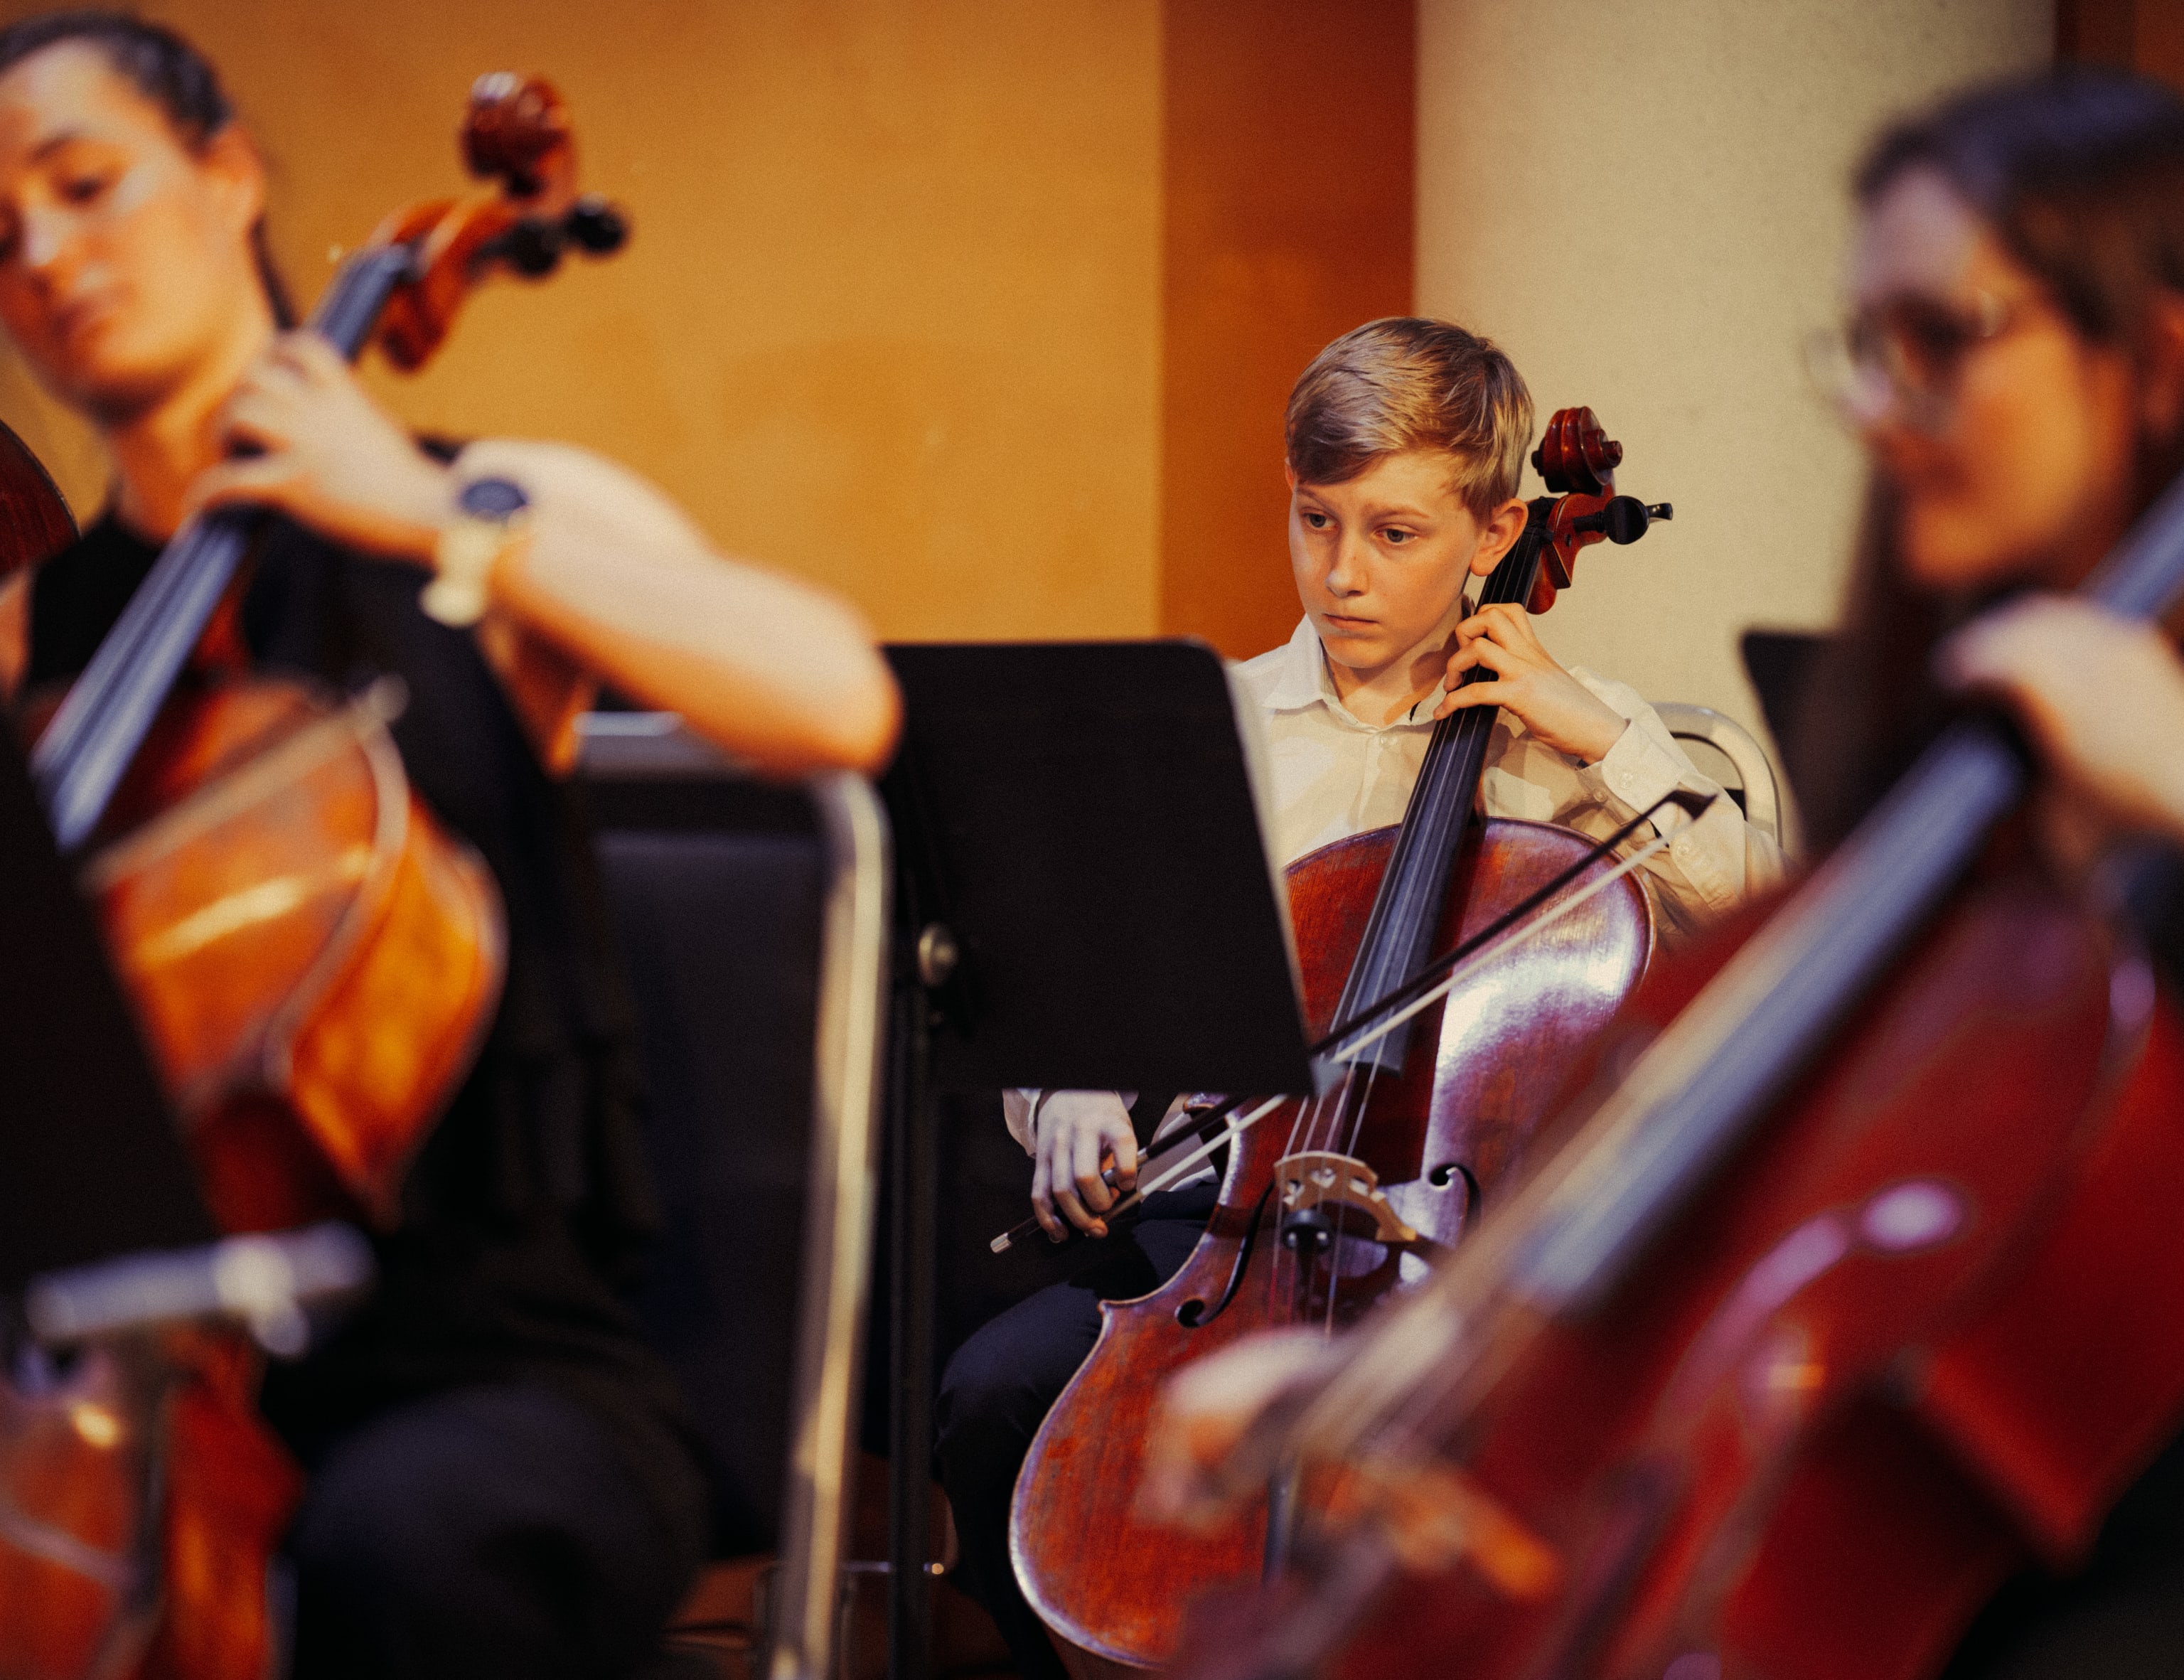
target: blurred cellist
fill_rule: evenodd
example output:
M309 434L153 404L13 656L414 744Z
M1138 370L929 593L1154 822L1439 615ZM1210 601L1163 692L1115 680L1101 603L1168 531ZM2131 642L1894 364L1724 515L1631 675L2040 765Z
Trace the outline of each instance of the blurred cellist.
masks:
M1795 750L1810 831L1822 846L1842 836L1930 729L1951 689L1985 690L2012 706L2048 770L2040 823L2059 867L2096 887L2106 875L2146 910L2174 982L2184 984L2175 859L2119 872L2114 841L2184 841L2184 672L2171 631L2113 619L2061 594L2074 589L2184 466L2184 98L2153 82L2107 72L2073 71L1971 92L1886 131L1856 178L1860 220L1850 267L1851 325L1824 358L1842 409L1869 449L1875 478L1847 625L1816 675ZM2032 1575L2009 1584L1985 1611L1947 1671L1950 1677L2171 1675L2184 1671L2184 1452L2170 1448L2114 1511L2085 1571L2066 1582Z
M641 1249L651 1210L635 1125L632 1031L601 918L588 833L562 784L574 718L602 676L773 772L878 765L890 750L897 706L892 683L855 612L815 589L718 555L664 496L605 460L556 445L478 441L446 464L423 453L323 342L295 331L263 247L266 170L207 61L171 31L120 14L73 12L0 31L0 320L45 387L94 424L114 463L112 502L80 540L7 594L0 669L36 686L79 673L167 539L198 509L251 501L283 516L257 558L223 656L346 689L382 672L404 679L410 706L393 730L412 785L490 865L506 906L510 950L504 996L471 1071L410 1173L403 1225L379 1240L378 1294L309 1358L270 1373L263 1407L312 1476L292 1537L298 1675L617 1675L641 1668L704 1552L708 1505L682 1406L616 1292ZM498 543L443 545L486 480L528 508Z

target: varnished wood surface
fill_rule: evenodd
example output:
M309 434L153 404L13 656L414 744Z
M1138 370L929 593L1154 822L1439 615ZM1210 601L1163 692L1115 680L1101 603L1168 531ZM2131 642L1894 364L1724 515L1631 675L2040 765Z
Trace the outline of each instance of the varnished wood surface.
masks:
M1910 1680L1932 1672L1991 1588L2035 1545L2059 1564L2089 1541L2098 1515L2184 1411L2184 1264L2163 1190L2184 1168L2179 1031L2172 1012L2134 1014L2102 930L2020 882L1975 896L1876 996L1831 1053L1665 1236L1628 1286L1585 1317L1551 1328L1464 1430L1470 1483L1553 1550L1563 1589L1529 1605L1496 1593L1465 1562L1395 1582L1329 1670L1350 1680L1435 1670L1431 1654L1459 1649L1479 1679L1558 1672L1651 1680L1681 1650L1719 1652L1724 1674ZM1877 1211L1906 1186L1956 1202L1959 1220L1925 1236ZM1190 1673L1225 1672L1211 1626Z
M0 1538L0 1673L28 1680L92 1674L131 1675L133 1680L228 1680L272 1672L281 1638L264 1594L264 1571L301 1498L303 1476L254 1410L258 1371L256 1350L236 1335L181 1326L125 1342L86 1348L50 1385L32 1389L0 1374L0 1493L8 1519ZM138 1578L148 1558L162 1567L157 1590L144 1590Z
M1317 1317L1345 1323L1424 1268L1390 1258L1343 1281L1334 1300L1277 1261L1269 1213L1241 1290L1227 1313L1195 1330L1177 1320L1184 1303L1218 1299L1273 1163L1294 1146L1295 1104L1262 1121L1236 1148L1206 1236L1175 1279L1142 1301L1107 1305L1100 1344L1044 1423L1017 1486L1011 1523L1011 1551L1028 1599L1061 1637L1108 1662L1159 1666L1175 1648L1185 1606L1208 1587L1256 1579L1265 1535L1262 1509L1211 1535L1188 1534L1139 1522L1133 1508L1153 1402L1160 1381L1180 1365L1290 1316L1295 1299ZM1546 1113L1575 1052L1610 1020L1648 963L1654 935L1643 888L1627 878L1551 929L1493 957L1420 1020L1401 1079L1380 1082L1352 1151L1374 1167L1401 1218L1436 1242L1452 1245L1467 1223L1467 1169L1488 1198ZM1323 1031L1340 994L1397 831L1390 828L1354 836L1298 860L1288 876L1308 1019ZM1585 852L1589 842L1566 829L1497 820L1473 833L1459 856L1434 950L1446 950L1485 926Z
M0 580L52 557L75 538L78 530L66 502L42 464L13 430L0 422Z
M295 684L253 680L171 700L114 811L122 832L85 867L114 957L171 1094L215 1215L228 1231L284 1228L344 1211L391 1223L401 1172L462 1073L497 1002L504 957L499 893L482 862L444 831L408 786L385 728L360 706L335 707Z

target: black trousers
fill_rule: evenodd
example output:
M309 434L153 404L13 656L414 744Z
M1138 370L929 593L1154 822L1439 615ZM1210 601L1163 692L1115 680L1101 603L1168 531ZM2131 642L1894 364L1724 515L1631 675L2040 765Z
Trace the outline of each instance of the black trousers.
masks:
M581 1680L634 1674L658 1659L662 1630L704 1557L707 1516L694 1485L688 1510L666 1510L628 1467L630 1444L574 1400L538 1384L514 1383L450 1391L393 1409L337 1441L317 1465L288 1543L296 1584L296 1680L363 1680L363 1677L560 1677ZM660 1451L683 1450L663 1432Z
M1048 1287L990 1320L960 1348L945 1368L937 1405L939 1468L957 1527L964 1582L994 1619L1027 1680L1067 1680L1044 1627L1017 1584L1008 1551L1009 1513L1017 1476L1039 1425L1098 1339L1100 1301L1129 1298L1149 1292L1179 1270L1195 1245L1217 1198L1210 1184L1147 1197L1144 1216L1134 1228L1105 1240L1110 1252L1069 1281Z

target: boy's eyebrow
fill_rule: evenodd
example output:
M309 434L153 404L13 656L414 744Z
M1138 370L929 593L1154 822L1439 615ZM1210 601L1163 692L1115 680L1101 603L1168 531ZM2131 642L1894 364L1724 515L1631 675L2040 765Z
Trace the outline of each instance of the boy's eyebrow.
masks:
M1429 522L1434 516L1429 509L1397 500L1386 503L1368 504L1363 511L1367 517L1373 519L1401 516L1421 522ZM1301 481L1296 487L1296 494L1308 497L1324 505L1326 499L1317 488Z
M1413 505L1399 502L1370 505L1364 511L1368 518L1375 520L1398 517L1421 523L1430 522L1434 516L1429 510Z

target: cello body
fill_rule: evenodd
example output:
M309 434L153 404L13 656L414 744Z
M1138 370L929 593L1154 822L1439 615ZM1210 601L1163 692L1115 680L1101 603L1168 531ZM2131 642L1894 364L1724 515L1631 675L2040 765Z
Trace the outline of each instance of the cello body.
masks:
M1936 1670L1978 1607L2011 1570L2036 1560L2064 1568L2082 1556L2105 1510L2184 1417L2184 1267L2170 1192L2184 1171L2184 1030L2141 959L2024 873L1970 887L1847 1026L1827 1058L1647 1251L1637 1275L1582 1314L1544 1324L1485 1398L1407 1444L1401 1473L1367 1455L1318 1472L1379 1507L1400 1473L1403 1515L1325 1536L1318 1568L1275 1589L1286 1638L1301 1634L1318 1672L1355 1677L1435 1674L1460 1650L1466 1675L1692 1680L1918 1680ZM1204 1678L1287 1672L1295 1656L1245 1634L1239 1602L1197 1626L1180 1672ZM1695 972L1649 1002L1664 1015L1694 989Z
M296 683L256 678L211 684L170 700L114 807L120 834L87 859L81 878L97 901L108 944L173 1099L208 1202L224 1231L276 1231L344 1214L391 1227L404 1169L470 1062L499 996L505 952L499 896L490 873L469 847L452 839L408 784L387 725L393 700L382 689L336 705Z
M22 1359L0 1389L0 1674L7 1680L101 1680L127 1674L146 1680L234 1680L275 1669L279 1643L265 1593L265 1571L303 1489L301 1472L255 1416L256 1350L230 1332L176 1326L87 1347L66 1367Z
M1233 1144L1217 1205L1193 1255L1164 1287L1139 1300L1104 1304L1100 1341L1045 1420L1017 1482L1011 1525L1012 1556L1028 1599L1061 1638L1107 1660L1144 1668L1162 1666L1173 1656L1190 1599L1209 1588L1256 1579L1267 1539L1263 1499L1212 1533L1182 1533L1144 1521L1134 1505L1158 1383L1181 1365L1271 1324L1345 1324L1404 1284L1424 1277L1430 1258L1456 1243L1547 1109L1563 1067L1607 1026L1649 964L1655 935L1645 889L1627 875L1558 923L1482 963L1421 1020L1401 1075L1378 1084L1344 1153L1369 1164L1393 1213L1425 1241L1410 1252L1352 1236L1336 1266L1304 1264L1279 1241L1284 1158L1289 1156L1295 1103L1262 1121ZM1297 860L1286 874L1309 1028L1316 1035L1330 1024L1398 833L1388 828L1354 835ZM1590 843L1567 829L1499 818L1473 828L1459 854L1433 948L1451 949L1586 853Z

